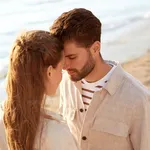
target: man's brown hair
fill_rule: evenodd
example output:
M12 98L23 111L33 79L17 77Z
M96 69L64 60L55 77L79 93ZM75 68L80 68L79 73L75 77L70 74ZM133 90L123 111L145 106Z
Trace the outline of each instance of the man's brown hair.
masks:
M83 8L77 8L79 9L74 9L67 12L65 12L55 20L52 26L51 28L50 26L50 33L57 37L58 38L64 43L66 41L70 41L70 40L74 41L78 44L85 47L89 47L91 45L96 41L101 41L101 23L99 19L95 16L94 16L92 12Z

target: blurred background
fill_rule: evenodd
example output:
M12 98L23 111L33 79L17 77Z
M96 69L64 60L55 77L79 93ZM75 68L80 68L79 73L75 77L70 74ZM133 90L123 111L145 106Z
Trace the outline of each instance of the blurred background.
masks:
M5 78L7 73L8 65L8 59L9 53L11 49L12 44L15 38L18 33L24 30L40 29L48 31L53 22L58 16L64 12L74 8L85 8L90 10L99 18L102 23L102 47L101 51L104 58L109 59L116 60L122 63L125 69L132 74L142 82L150 89L150 51L149 53L150 45L150 0L85 0L19 0L0 0L0 65L0 101L6 98L5 89Z

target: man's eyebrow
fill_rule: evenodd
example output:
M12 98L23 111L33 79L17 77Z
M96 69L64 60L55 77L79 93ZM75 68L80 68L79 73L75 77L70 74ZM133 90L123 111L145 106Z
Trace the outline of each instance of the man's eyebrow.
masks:
M76 54L69 54L64 57L67 57L76 56Z

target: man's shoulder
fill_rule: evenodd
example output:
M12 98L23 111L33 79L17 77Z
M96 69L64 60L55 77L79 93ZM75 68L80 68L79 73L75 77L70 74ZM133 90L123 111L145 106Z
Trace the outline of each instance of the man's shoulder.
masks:
M125 71L126 77L125 83L128 87L129 85L129 89L135 92L138 92L140 94L144 94L144 95L149 93L150 92L147 87L144 86L142 82L137 79L130 74L126 72Z
M125 92L127 99L128 99L135 104L142 103L145 101L149 101L150 104L150 92L147 87L146 87L138 80L128 73L126 71L126 78L124 84L123 82L123 86L122 86Z
M127 101L131 103L127 103L132 107L133 114L134 112L134 117L141 119L142 119L143 115L145 114L145 112L150 115L150 92L147 87L145 87L142 83L131 76L129 74L129 77L127 79L126 85L127 83L129 88L130 87L127 93L126 92L127 97Z

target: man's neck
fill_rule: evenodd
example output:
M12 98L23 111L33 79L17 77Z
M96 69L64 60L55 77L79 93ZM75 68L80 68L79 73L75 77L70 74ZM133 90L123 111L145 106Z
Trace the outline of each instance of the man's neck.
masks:
M84 78L86 81L90 83L95 82L101 79L110 71L112 67L104 61L100 60L99 59L96 63L94 68L90 74Z

